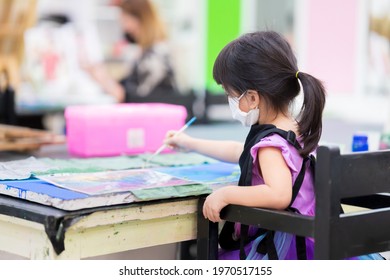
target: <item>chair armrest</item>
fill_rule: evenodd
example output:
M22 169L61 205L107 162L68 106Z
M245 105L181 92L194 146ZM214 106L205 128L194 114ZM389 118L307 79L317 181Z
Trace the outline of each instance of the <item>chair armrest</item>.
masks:
M255 226L272 230L286 232L301 236L314 237L314 217L286 211L284 210L274 210L234 205L228 205L222 209L220 215L221 219L232 222L239 222L243 224Z

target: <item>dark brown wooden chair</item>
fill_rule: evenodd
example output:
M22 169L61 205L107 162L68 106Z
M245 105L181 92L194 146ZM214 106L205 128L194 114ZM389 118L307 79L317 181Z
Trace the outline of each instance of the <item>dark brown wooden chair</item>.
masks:
M257 225L267 229L292 233L299 236L312 237L316 240L315 245L315 259L341 259L371 253L390 251L390 150L344 154L340 154L339 148L322 146L318 148L315 172L315 182L316 212L314 217L283 211L247 207L235 205L228 205L221 211L221 218L226 221L239 222L249 225ZM201 212L204 200L203 198L199 200L198 233L197 240L197 259L217 259L218 243L218 224L205 220ZM359 211L349 211L347 206L357 206ZM341 213L341 205L346 211Z

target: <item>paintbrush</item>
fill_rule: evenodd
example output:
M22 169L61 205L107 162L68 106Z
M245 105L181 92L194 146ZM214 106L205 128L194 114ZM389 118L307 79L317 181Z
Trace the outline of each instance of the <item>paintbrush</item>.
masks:
M181 128L175 133L173 137L175 137L187 129L196 119L196 117L194 116ZM151 160L152 159L163 151L167 146L166 144L163 144L160 148L155 151L146 161L144 165L144 168Z

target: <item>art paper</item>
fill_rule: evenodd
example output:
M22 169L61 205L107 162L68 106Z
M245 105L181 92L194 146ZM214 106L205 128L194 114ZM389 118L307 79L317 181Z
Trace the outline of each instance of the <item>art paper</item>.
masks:
M198 183L193 181L180 178L164 173L147 169L133 169L131 170L109 171L104 172L82 173L77 173L55 174L42 176L38 176L38 178L60 187L91 195L96 195L108 193L127 192L134 190L165 187L170 186L190 185Z

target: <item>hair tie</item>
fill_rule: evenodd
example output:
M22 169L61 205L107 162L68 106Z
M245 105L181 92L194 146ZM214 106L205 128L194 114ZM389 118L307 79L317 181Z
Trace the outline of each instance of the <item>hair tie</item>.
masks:
M298 80L298 75L300 71L298 70L295 75L295 76Z

